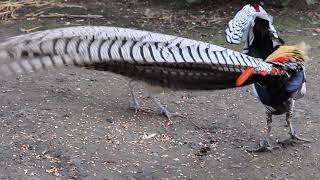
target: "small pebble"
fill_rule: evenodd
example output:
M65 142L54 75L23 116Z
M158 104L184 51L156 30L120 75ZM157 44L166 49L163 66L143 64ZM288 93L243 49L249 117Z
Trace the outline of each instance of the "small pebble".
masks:
M113 118L106 118L106 121L110 123L113 123L113 121L114 123Z

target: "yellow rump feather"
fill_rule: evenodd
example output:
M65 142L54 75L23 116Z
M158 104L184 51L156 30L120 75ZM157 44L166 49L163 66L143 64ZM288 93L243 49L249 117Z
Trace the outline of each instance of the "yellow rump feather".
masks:
M309 59L308 55L309 46L307 45L303 42L300 43L295 45L290 45L280 46L279 48L266 58L266 62L270 62L273 61L273 60L281 57L288 58L292 61L296 62L303 63Z

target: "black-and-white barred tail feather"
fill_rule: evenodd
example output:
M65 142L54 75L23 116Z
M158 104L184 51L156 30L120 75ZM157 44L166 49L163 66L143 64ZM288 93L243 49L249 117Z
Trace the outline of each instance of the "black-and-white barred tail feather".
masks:
M79 27L72 27L49 30L23 35L11 38L4 42L0 43L0 75L5 76L15 74L21 74L39 71L68 65L72 65L117 73L134 79L144 81L148 83L165 87L180 89L221 89L235 87L235 81L242 72L249 67L253 67L258 70L270 71L273 65L260 60L235 51L214 45L202 42L179 37L144 31L129 29L112 27L90 26L81 26ZM260 77L253 76L252 80L247 82L247 84L251 83Z

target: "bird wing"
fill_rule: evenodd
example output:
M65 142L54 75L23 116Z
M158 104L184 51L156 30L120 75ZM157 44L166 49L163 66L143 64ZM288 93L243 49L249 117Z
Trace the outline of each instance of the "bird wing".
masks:
M236 87L236 80L246 69L251 68L256 69L242 85L250 84L260 79L269 77L274 70L273 64L261 61L261 59L254 58L238 52L218 46L195 40L145 31L113 27L81 26L47 30L23 35L11 38L4 42L0 43L0 76L6 76L16 74L22 74L71 65L112 72L126 76L136 80L144 81L150 84L177 89L200 89L204 90L221 89ZM278 74L278 76L283 78L284 74Z

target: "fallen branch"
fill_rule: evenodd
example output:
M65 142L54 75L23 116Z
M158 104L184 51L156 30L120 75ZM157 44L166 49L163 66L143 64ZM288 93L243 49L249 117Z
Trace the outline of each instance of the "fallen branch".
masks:
M32 28L28 29L22 28L19 30L25 33L29 33L38 29L42 27L43 26L39 26Z
M101 15L90 15L92 14L84 15L79 15L65 14L55 13L51 13L47 15L41 15L38 17L43 18L82 18L97 19L101 19L104 17Z
M65 8L80 8L85 9L87 8L80 5L66 4L58 2L54 0L44 1L46 0L6 0L8 1L4 1L0 2L0 20L4 20L17 19L18 16L17 11L23 8L31 8L29 7L37 8L41 8L42 12L45 8L46 9L54 7ZM36 17L37 15L38 14L33 15L33 13L30 13L29 16Z

